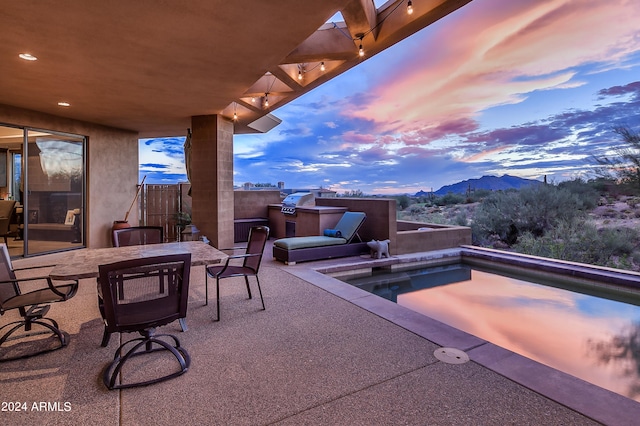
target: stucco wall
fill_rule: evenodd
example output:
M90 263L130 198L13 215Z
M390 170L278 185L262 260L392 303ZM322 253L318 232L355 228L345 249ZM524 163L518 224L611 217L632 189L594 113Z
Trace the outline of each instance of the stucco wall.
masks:
M350 211L361 211L366 213L367 217L359 233L360 237L365 241L369 241L373 239L380 240L390 239L390 249L393 253L396 248L396 200L383 198L348 198L338 197L336 198L316 198L316 205L322 206L345 207Z
M268 218L268 204L276 204L281 202L280 190L258 190L254 191L236 190L234 192L234 219L264 218Z
M0 105L0 123L21 127L32 127L38 129L76 134L87 136L87 208L85 214L87 229L86 242L88 247L94 248L111 246L110 231L114 220L123 220L126 213L135 195L137 189L139 164L138 157L138 134L134 132L97 125L3 105ZM137 211L135 207L129 217L129 224L138 225Z
M397 251L393 254L404 254L439 250L458 247L462 245L470 245L472 241L471 227L453 226L403 221L398 221L397 243Z
M439 225L404 221L397 221L396 208L396 200L380 198L339 198L316 199L316 205L341 206L347 207L351 211L362 211L367 214L367 218L361 230L360 235L365 242L374 239L381 240L390 239L390 254L395 255L459 247L460 245L471 244L471 229L467 227ZM427 230L418 231L422 227L430 228Z

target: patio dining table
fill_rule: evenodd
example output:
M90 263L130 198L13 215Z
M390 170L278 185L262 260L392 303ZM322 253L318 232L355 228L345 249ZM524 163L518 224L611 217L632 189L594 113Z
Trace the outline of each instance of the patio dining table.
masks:
M49 275L52 279L61 280L95 278L99 277L99 265L112 263L125 260L182 253L191 253L191 266L216 264L225 261L228 255L204 242L200 241L187 241L179 242L94 249L85 249L69 252L69 256L52 269Z

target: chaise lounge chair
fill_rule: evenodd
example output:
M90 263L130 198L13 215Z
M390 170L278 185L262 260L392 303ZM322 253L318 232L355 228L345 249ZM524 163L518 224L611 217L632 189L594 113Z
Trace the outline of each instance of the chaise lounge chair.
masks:
M369 251L367 244L361 240L358 231L366 218L365 212L345 212L334 228L330 230L325 230L325 235L321 236L295 237L277 239L273 245L273 258L291 266L297 262L359 255ZM359 242L353 242L355 237Z

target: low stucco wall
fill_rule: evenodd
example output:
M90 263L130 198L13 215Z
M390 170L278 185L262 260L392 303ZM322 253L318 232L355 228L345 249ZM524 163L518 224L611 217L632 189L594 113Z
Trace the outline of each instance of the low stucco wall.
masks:
M254 191L234 190L234 243L244 242L248 240L249 232L251 227L266 225L271 228L271 236L274 236L274 225L269 219L269 204L279 204L282 198L279 190L258 190Z
M362 211L366 213L367 218L359 234L364 241L389 239L390 254L396 255L445 249L471 244L471 229L467 227L423 223L397 220L396 199L378 198L338 198L316 199L316 205L337 206L347 207L348 211ZM418 230L421 228L428 228L425 230Z
M470 245L472 240L471 232L471 228L460 226L453 226L405 221L398 221L397 244L396 250L393 254L407 254L411 253L432 251L458 247L462 245Z

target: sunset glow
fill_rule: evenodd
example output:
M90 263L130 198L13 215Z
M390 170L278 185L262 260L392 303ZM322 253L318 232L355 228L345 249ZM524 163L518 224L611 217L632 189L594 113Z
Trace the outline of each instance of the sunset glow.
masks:
M538 1L475 0L459 10L274 112L284 122L265 135L235 135L235 184L284 181L287 187L326 187L338 190L360 190L366 193L412 193L490 174L507 174L541 180L546 175L553 181L592 176L591 156L619 142L611 127L618 125L640 128L640 26L636 25L640 14L640 2L624 0ZM167 149L167 139L142 140L140 145L141 173L151 175L150 182L184 180L181 165L181 138L169 139L179 149ZM385 184L390 175L397 184ZM260 168L252 167L257 161L264 165Z

